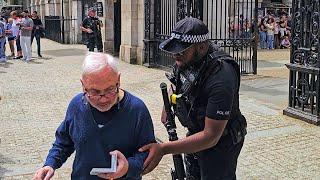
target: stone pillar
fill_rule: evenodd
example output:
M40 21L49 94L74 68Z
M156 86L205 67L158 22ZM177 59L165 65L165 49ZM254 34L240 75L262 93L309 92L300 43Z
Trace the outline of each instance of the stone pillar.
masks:
M57 15L55 12L55 4L53 0L46 0L45 5L45 9L44 13L45 11L45 16L48 16L53 15L53 16Z
M42 20L43 18L44 20L45 15L46 17L45 11L46 13L46 5L44 1L40 1L40 8L39 12L38 12Z
M137 56L137 64L142 65L143 63L144 56L143 52L144 44L143 40L144 38L144 23L145 25L144 16L144 0L138 0L138 15L137 19L138 23L137 31L138 39Z
M41 20L40 10L41 11L40 7L41 9L40 4L40 0L36 0L35 5L35 9L29 13L33 13L31 12L36 11L38 12L38 16L40 17Z
M60 1L62 0L55 0L54 5L54 10L53 8L54 13L53 14L57 16L61 16L61 5Z
M138 37L138 0L122 0L121 3L121 12L122 10L121 17L121 38L120 55L120 59L129 63L133 63L133 64L137 63L137 59Z
M69 44L71 43L71 37L70 39L71 33L71 27L72 21L69 12L69 5L68 0L61 0L61 15L63 19L62 25L63 29L61 30L63 30L62 34L63 32L64 43Z
M73 0L72 3L71 8L71 17L77 20L74 20L74 24L72 24L72 28L74 32L74 39L75 43L80 43L82 40L82 32L80 28L80 26L82 22L82 6L81 2L77 0Z
M28 8L27 8L31 13L34 9L35 3L35 0L31 0L29 4L28 3Z
M104 6L104 10L105 16L104 14L105 19L104 24L104 37L103 41L104 45L104 51L110 53L114 53L115 49L114 51L114 0L106 0Z
M101 26L102 43L104 44L106 33L106 19L109 19L107 18L106 17L106 12L108 11L107 9L111 7L107 7L107 1L105 0L97 0L97 2L102 2L103 10L103 17L99 17L99 20L101 20L103 24L102 28Z

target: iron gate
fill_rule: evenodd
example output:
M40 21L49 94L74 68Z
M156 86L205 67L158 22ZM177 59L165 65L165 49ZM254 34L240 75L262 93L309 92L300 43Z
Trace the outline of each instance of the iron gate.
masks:
M44 17L45 27L45 37L49 39L63 44L78 43L79 43L76 39L76 34L74 30L73 30L76 25L76 23L77 19L64 18L61 16L46 16Z
M287 66L290 70L289 89L289 107L284 110L284 114L310 122L315 124L320 125L320 79L320 59L319 55L320 51L320 0L293 0L293 15L292 38L292 42L290 62Z
M177 21L187 16L195 17L201 19L209 27L210 39L213 43L218 45L226 52L233 56L240 66L242 74L256 74L257 70L257 27L253 24L257 24L257 20L258 0L171 0L145 0L145 17L144 62L150 66L163 66L167 67L173 65L174 61L170 55L160 51L158 47L160 43L169 37L170 33Z
M52 40L57 42L62 43L62 39L61 32L62 32L61 25L61 20L60 16L45 16L44 21L45 19L45 37Z

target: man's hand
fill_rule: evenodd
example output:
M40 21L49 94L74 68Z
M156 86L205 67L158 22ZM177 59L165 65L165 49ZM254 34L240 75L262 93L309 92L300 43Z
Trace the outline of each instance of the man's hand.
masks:
M46 167L43 167L38 170L37 171L34 176L33 180L50 180L53 176L55 171L52 167L48 166L44 166Z
M89 28L85 31L90 34L90 33L94 32Z
M116 150L111 152L110 151L110 155L115 154L117 155L117 171L113 173L107 173L99 174L97 175L101 178L108 179L117 179L123 176L127 173L129 166L128 162L126 158L120 151Z
M140 148L139 150L140 152L147 151L148 149L149 153L148 156L144 163L143 168L143 175L148 173L152 171L159 163L164 155L163 149L162 148L160 144L156 143L153 143L146 145Z

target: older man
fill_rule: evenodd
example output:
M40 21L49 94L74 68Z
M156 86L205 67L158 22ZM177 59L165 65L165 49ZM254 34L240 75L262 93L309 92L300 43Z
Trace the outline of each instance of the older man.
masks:
M136 179L141 179L141 175L143 167L143 163L148 154L138 152L138 148L155 140L151 118L148 110L144 103L138 98L126 91L120 88L120 74L118 71L116 62L112 56L100 53L89 53L85 59L83 65L83 69L81 81L84 92L77 95L72 99L67 110L65 119L56 131L56 139L48 155L44 166L36 172L34 179L50 179L53 175L55 170L61 166L74 151L76 151L71 179L76 179L91 180L103 178L122 178L127 180ZM110 154L117 154L118 160L117 170L115 173L103 174L98 174L99 177L90 175L91 168L101 168L110 166Z

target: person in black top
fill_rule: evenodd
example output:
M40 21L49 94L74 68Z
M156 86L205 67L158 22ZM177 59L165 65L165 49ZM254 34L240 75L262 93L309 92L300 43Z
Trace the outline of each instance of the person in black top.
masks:
M31 19L32 18L34 24L31 36L31 45L35 36L37 44L37 49L38 57L42 57L41 53L41 49L40 38L44 36L43 32L44 28L43 30L43 25L41 21L41 20L37 14L37 11L33 11L32 15Z
M102 52L103 50L102 40L101 31L102 23L96 16L96 11L94 8L90 8L88 11L88 15L83 21L81 26L81 30L86 34L86 41L87 47L89 50L90 51L94 51L94 48L97 47L98 52Z
M187 17L178 22L173 30L169 39L161 43L159 47L162 50L172 55L175 60L173 71L168 77L173 86L173 92L176 96L175 113L182 125L188 128L187 137L176 141L172 141L159 144L154 143L141 147L139 151L149 151L148 157L144 163L144 174L152 171L158 164L164 155L169 154L185 154L186 177L188 180L195 179L199 180L230 179L236 179L236 174L237 160L243 145L246 132L247 123L239 108L239 100L240 70L238 65L231 56L224 52L220 51L209 42L209 31L207 27L201 20L194 18ZM161 119L164 124L167 121L165 112L163 112Z

